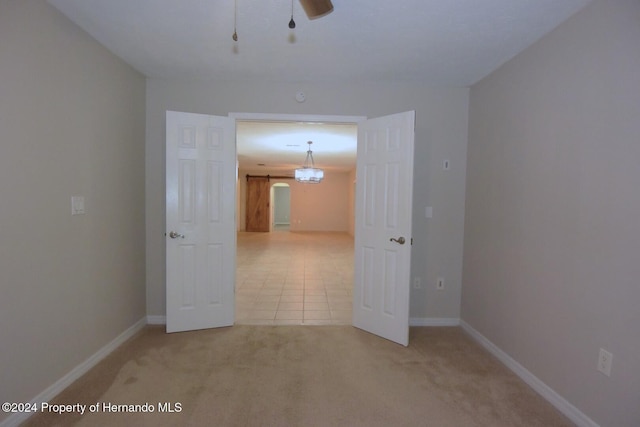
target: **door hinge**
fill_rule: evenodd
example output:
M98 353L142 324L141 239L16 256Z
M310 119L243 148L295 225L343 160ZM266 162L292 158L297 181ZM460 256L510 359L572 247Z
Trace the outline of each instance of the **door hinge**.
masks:
M411 240L410 244L413 245L413 238L411 238Z

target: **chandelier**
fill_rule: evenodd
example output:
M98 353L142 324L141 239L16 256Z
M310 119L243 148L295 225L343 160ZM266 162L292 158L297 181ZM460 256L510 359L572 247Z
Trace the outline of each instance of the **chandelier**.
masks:
M324 176L323 170L315 167L314 162L313 156L311 148L312 141L308 141L309 148L307 152L306 159L304 165L300 168L295 169L295 174L294 176L296 181L302 183L307 183L316 184L321 182Z

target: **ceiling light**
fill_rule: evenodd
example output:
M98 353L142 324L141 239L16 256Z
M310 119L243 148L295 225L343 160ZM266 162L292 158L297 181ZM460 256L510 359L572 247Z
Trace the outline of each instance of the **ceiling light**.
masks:
M295 173L294 176L296 181L302 183L309 183L316 184L321 182L324 176L323 170L315 167L313 156L311 148L312 141L308 141L309 149L308 148L306 159L303 167L295 169Z

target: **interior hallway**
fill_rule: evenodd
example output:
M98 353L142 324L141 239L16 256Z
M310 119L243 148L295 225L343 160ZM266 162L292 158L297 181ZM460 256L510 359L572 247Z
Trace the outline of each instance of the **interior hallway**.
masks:
M351 324L352 316L353 255L354 251L353 238L346 233L314 232L291 232L285 230L266 233L238 232L237 246L236 305L236 324L307 325Z

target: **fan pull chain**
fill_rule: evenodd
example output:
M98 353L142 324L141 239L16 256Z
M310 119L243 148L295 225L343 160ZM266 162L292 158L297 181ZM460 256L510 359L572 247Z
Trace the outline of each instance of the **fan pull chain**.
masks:
M293 17L293 11L294 5L293 0L291 2L291 18L289 22L288 27L291 29L295 29L296 25L296 24Z
M238 41L238 37L236 29L237 25L237 0L234 0L234 32L232 36L232 39L237 42Z

